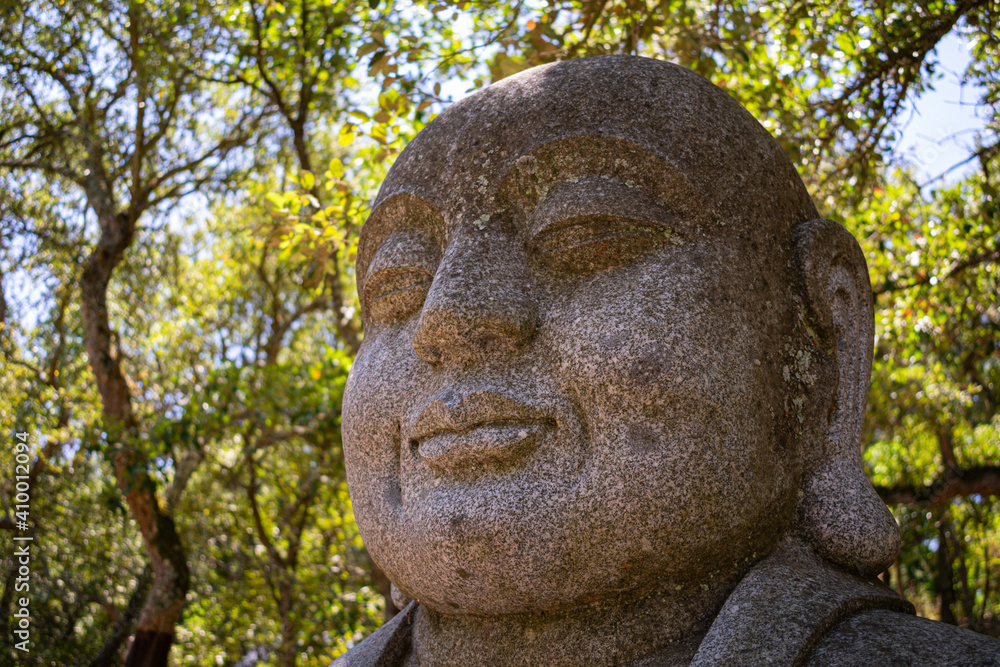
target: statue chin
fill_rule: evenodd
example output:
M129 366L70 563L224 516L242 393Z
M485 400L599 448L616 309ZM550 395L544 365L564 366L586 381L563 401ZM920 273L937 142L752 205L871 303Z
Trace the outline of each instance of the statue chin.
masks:
M514 75L448 108L407 145L386 177L359 239L356 270L365 334L345 391L341 426L353 508L367 547L408 609L338 661L341 665L600 665L747 664L880 664L949 664L943 644L993 661L1000 642L914 617L912 604L871 578L897 557L899 530L863 475L859 450L872 354L871 288L861 248L841 226L821 218L796 171L774 139L728 95L691 71L651 59L614 56L564 61Z
M743 572L774 546L766 538L756 545L741 544L737 554L732 542L695 545L688 543L667 544L649 543L652 548L646 553L638 553L633 562L584 560L595 552L591 549L580 551L580 542L566 538L543 541L524 540L520 545L511 545L506 539L497 547L492 540L484 540L481 533L453 533L445 537L433 527L418 534L411 528L404 531L407 540L397 544L392 554L378 559L396 586L407 597L439 613L490 616L526 614L573 614L583 607L636 602L653 595L668 597L680 589L729 579ZM453 557L456 552L465 556L460 560ZM539 554L528 559L526 553Z

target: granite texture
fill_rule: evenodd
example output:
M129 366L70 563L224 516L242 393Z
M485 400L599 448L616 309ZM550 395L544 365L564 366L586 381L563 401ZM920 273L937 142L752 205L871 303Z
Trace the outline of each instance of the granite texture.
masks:
M415 601L408 665L689 664L705 638L719 635L717 615L755 563L793 543L818 564L861 582L893 560L900 541L895 523L862 473L859 444L871 360L872 308L866 265L856 242L838 224L821 218L792 165L772 137L728 95L688 69L649 59L609 55L542 66L503 80L450 107L408 144L387 176L360 237L356 271L366 334L344 393L343 434L353 506L366 547L394 584L394 599Z
M746 575L727 599L700 645L691 665L695 667L757 665L801 665L829 630L851 616L871 610L888 610L901 616L915 613L909 602L874 578L868 579L845 573L829 565L798 539L789 537Z
M330 667L395 667L404 663L411 653L411 638L413 617L417 604L411 602L384 625L357 646L333 662Z
M809 667L869 667L875 665L886 667L1000 667L1000 642L992 638L961 628L919 617L904 615L885 610L870 610L850 617L828 632L803 664Z

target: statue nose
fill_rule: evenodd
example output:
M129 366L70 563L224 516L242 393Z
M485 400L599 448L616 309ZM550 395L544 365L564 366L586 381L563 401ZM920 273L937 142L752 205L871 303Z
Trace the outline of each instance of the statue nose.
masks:
M419 358L435 366L451 362L465 363L472 360L514 353L532 339L538 324L537 304L531 296L530 275L526 250L514 239L505 239L494 233L465 239L455 239L443 258L426 298L412 345Z

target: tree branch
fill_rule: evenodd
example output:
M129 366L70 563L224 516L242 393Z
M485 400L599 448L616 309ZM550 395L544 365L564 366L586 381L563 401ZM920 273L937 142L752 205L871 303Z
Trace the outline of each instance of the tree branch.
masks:
M913 486L903 485L890 487L876 486L876 490L885 503L891 505L901 504L929 508L937 506L956 498L977 495L1000 497L1000 466L988 465L948 471L938 480L926 486Z
M952 264L943 275L937 276L939 281L953 278L969 268L982 264L1000 262L1000 249L977 252ZM929 284L935 275L929 272L906 283L899 283L889 280L872 289L875 298L885 294L898 292L922 285Z
M74 181L79 182L80 178L78 174L68 169L44 162L27 160L10 159L12 160L0 160L0 167L23 170L35 170L62 176Z

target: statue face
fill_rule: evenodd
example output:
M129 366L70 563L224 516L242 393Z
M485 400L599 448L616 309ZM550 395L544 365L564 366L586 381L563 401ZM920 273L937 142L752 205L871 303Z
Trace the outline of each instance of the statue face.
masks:
M697 171L698 155L677 159L685 146L659 143L666 121L652 117L643 133L634 131L635 103L592 100L593 116L580 104L552 109L581 76L599 91L619 78L614 71L580 74L562 64L555 74L515 77L452 107L410 144L384 184L359 246L358 279L366 333L345 394L342 429L355 514L370 554L405 593L441 612L492 614L554 609L648 590L694 586L710 577L729 576L766 551L791 520L797 457L784 429L791 406L782 394L782 321L788 305L787 256L773 225L760 225L761 210L723 217L740 203L714 201L703 184L726 181ZM555 122L535 109L572 115L574 123ZM695 108L675 113L683 120L700 112Z

